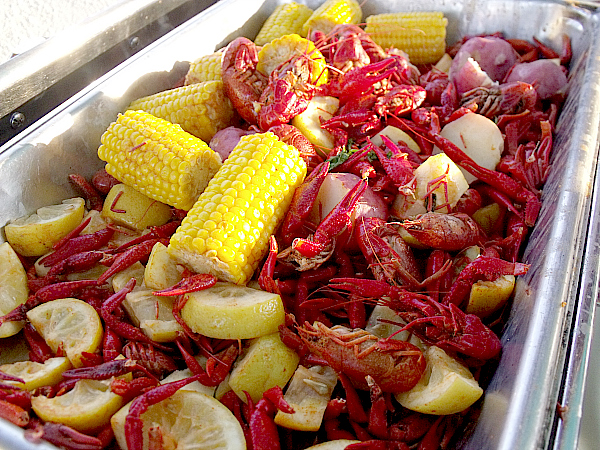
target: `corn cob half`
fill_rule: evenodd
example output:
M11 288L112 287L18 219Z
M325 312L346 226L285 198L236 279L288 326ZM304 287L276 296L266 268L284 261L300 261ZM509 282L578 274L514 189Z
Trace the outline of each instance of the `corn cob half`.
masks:
M176 232L171 238L168 249L169 253L191 269L199 273L211 273L222 280L244 285L251 277L268 250L268 240L285 215L295 189L303 180L306 173L306 166L297 149L282 142L273 133L262 133L243 137L191 209Z
M303 33L306 37L309 32L317 30L321 31L326 34L330 32L336 25L349 23L356 24L360 23L362 19L362 11L359 3L355 0L327 0L319 7L313 13L303 25Z
M128 110L114 121L102 136L98 154L99 158L106 162L106 171L122 182L153 199L184 210L189 210L207 185L209 181L221 166L221 158L201 140L182 130L181 127L142 111Z
M367 16L365 30L377 44L386 49L393 47L402 50L408 54L410 61L414 64L422 64L435 63L444 55L446 46L446 27L448 22L441 12L413 12L409 13L393 13Z
M133 101L128 109L145 111L155 116L181 126L183 130L207 142L213 137L216 132L231 125L234 115L234 109L228 97L224 93L222 81L207 81L160 92L156 94Z
M221 67L223 51L218 51L214 53L200 57L191 63L185 78L184 85L188 85L198 83L209 81L221 81Z
M290 2L278 6L271 15L267 18L255 39L255 44L261 46L275 39L287 34L296 34L306 36L303 32L303 26L307 19L312 15L313 11L308 6L294 2Z

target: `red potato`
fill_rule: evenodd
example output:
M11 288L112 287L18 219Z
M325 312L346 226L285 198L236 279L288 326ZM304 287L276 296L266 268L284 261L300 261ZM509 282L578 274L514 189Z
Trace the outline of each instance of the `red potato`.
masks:
M567 83L567 78L563 69L557 60L549 59L542 59L531 62L516 64L511 70L507 78L506 82L521 81L533 85L537 92L541 100L546 99L562 91Z
M488 36L486 37L475 37L470 39L463 44L456 55L450 69L449 76L451 80L455 82L458 92L462 93L479 86L486 86L477 82L487 82L486 78L477 69L484 72L493 81L502 81L513 65L517 62L518 54L506 40L496 37Z
M244 130L233 126L230 126L219 131L214 135L209 144L210 148L221 156L222 161L225 161L238 142L241 137L250 134L254 134L254 132L248 130Z

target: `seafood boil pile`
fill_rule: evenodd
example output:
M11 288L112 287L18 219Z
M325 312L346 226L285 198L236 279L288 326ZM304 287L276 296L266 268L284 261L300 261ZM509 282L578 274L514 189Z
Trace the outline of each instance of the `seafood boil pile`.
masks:
M0 416L25 430L26 440L47 441L63 449L365 449L459 449L475 426L488 383L503 351L499 336L510 310L516 278L529 270L520 257L541 208L542 189L550 171L555 125L566 94L571 50L567 35L561 49L552 49L533 36L529 42L497 34L466 37L449 47L446 43L447 20L441 12L379 14L365 17L357 0L326 0L317 10L292 2L279 5L253 40L241 36L210 55L199 55L177 87L133 101L107 128L96 151L106 166L89 179L71 173L69 180L77 196L7 223L0 249L0 338L23 337L30 360L0 365Z

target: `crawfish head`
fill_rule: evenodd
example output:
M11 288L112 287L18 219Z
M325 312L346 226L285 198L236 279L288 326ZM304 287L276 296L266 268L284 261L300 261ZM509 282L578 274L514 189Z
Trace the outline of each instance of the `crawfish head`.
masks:
M259 102L260 96L267 84L267 78L255 70L258 62L258 52L254 43L248 39L243 37L239 37L230 43L225 50L222 61L222 78L224 91L236 109L244 120L251 124L257 124L257 114L255 105Z
M412 252L398 231L390 224L379 218L365 218L358 221L357 234L359 247L376 279L380 281L386 281L392 284L398 283L412 287L418 286L421 278L420 270Z
M312 59L299 55L279 65L270 75L268 84L261 95L259 101L258 124L261 129L266 130L273 126L287 123L295 116L303 112L314 95L316 88L311 82L311 75Z
M351 330L342 326L335 326L330 328L319 321L313 325L307 324L297 328L301 338L313 353L327 361L334 371L343 373L349 377L354 385L360 389L369 390L365 377L369 374L384 392L400 392L409 390L416 385L425 370L426 362L421 350L408 342L386 339L380 339L364 330L360 329Z
M527 83L517 81L503 84L496 87L487 88L483 87L477 87L463 94L460 104L462 106L469 107L476 104L478 113L490 118L503 114L512 114L519 113L525 110L534 108L537 101L537 93L534 87Z

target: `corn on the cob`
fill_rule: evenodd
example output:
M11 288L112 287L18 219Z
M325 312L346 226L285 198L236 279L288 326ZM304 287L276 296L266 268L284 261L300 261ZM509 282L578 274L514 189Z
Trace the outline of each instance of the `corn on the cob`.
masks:
M436 63L445 53L446 41L445 43L447 20L441 12L413 12L411 13L394 13L374 15L367 17L365 30L375 42L385 49L392 47L402 50L407 53L411 62L415 64Z
M264 23L261 29L255 39L255 44L261 46L275 39L287 34L296 34L306 36L306 34L303 35L303 26L306 21L312 14L313 10L305 5L294 2L279 5Z
M325 59L321 52L316 48L313 42L296 34L287 34L264 45L258 54L257 70L268 76L272 73L271 72L283 63L295 56L306 56L310 64L311 82L317 85L327 84L328 78L328 71Z
M209 81L221 81L221 67L223 51L217 51L217 52L207 55L201 57L191 63L185 78L184 85L188 85L198 83Z
M308 35L308 33L317 30L321 31L326 34L330 32L336 25L350 23L357 24L361 22L362 18L362 11L359 3L355 0L326 0L320 7L316 9L303 26L303 31L304 35Z
M249 280L268 250L268 240L285 215L295 189L303 180L306 173L306 166L297 149L282 142L273 133L262 133L243 137L191 209L170 241L169 253L194 271L201 273L211 273L223 280L243 285Z
M145 111L155 116L181 126L183 130L207 142L213 137L216 132L231 125L235 113L232 104L224 92L222 81L210 81L181 87L161 92L132 102L128 109Z
M98 154L100 159L107 162L106 171L122 182L153 199L184 210L189 210L207 185L209 181L221 166L221 158L201 140L183 131L181 127L142 111L128 110L114 121L102 136Z

